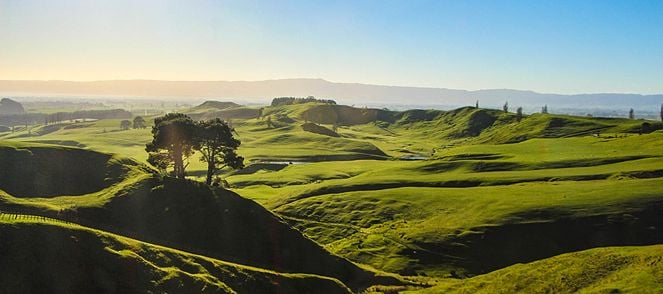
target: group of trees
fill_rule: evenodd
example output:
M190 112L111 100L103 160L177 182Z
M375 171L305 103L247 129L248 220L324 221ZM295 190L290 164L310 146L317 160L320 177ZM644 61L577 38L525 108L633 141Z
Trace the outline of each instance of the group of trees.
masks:
M145 146L148 153L148 163L165 172L169 167L173 167L173 175L178 178L184 178L189 158L197 151L201 153L201 160L207 164L206 184L211 184L214 176L218 171L228 166L235 169L244 167L243 157L237 155L236 151L241 142L233 137L234 130L228 123L218 118L205 121L193 121L189 116L179 113L170 113L164 116L156 118L152 130L153 140Z
M274 98L271 103L271 106L292 105L296 104L300 104L314 102L329 104L334 105L337 103L333 100L327 99L317 99L313 96L309 96L305 98L289 97L282 97Z
M135 129L143 129L147 127L146 122L143 117L139 116L136 116L133 120L133 124L131 121L127 120L123 120L120 122L120 126L121 130L127 130L133 127Z

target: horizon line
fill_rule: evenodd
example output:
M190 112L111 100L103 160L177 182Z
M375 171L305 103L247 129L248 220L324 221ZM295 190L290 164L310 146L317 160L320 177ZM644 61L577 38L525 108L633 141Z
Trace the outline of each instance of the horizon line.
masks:
M627 95L656 96L663 95L663 93L652 93L648 94L629 92L585 92L567 93L541 92L534 90L527 90L512 88L483 88L474 90L429 86L390 85L384 84L377 84L357 82L340 82L332 81L322 78L309 78L300 77L296 78L281 78L257 80L179 80L139 78L117 79L80 80L66 80L50 79L46 80L34 79L0 79L0 82L59 82L82 83L109 82L185 82L189 82L193 83L197 82L204 83L225 82L232 83L254 83L261 82L284 81L304 80L313 81L321 81L336 84L343 84L358 85L405 88L444 90L472 92L489 91L503 90L525 92L529 92L537 94L574 96L579 95Z

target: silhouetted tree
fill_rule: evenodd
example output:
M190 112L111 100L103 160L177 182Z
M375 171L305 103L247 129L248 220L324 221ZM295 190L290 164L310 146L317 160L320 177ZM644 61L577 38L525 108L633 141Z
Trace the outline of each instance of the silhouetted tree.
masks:
M243 162L244 158L237 155L236 150L239 146L241 142L233 137L234 130L230 127L228 123L218 118L210 120L198 122L195 135L196 145L196 150L200 151L202 155L201 160L208 163L206 182L209 186L212 182L213 176L220 170L226 167L230 167L234 169L243 168L244 166Z
M172 162L171 158L169 157L167 153L160 153L152 152L154 153L149 153L148 156L147 162L151 165L157 168L161 173L165 173Z
M503 110L505 113L508 112L509 107L508 102L507 100L503 106Z
M132 125L130 121L128 120L122 120L120 123L120 128L123 130L129 130L127 129L131 128L131 124Z
M181 178L185 178L185 170L188 164L185 165L185 161L192 155L196 143L194 135L195 135L196 125L191 118L181 113L170 113L161 117L155 118L152 130L153 140L146 145L146 150L149 154L148 161L156 163L155 167L159 168L172 165L174 170L173 171L174 176Z
M540 113L547 114L548 114L548 109L547 105L544 105L542 108L542 112Z
M133 120L133 128L136 129L141 129L146 128L146 123L144 119L140 116L136 116Z
M651 133L653 131L652 126L649 122L643 122L641 126L641 130L640 133L643 134Z
M516 119L519 123L522 120L523 116L522 109L523 111L522 107L518 107L516 113Z
M629 112L629 119L633 119L635 118L634 115L634 110L631 108Z

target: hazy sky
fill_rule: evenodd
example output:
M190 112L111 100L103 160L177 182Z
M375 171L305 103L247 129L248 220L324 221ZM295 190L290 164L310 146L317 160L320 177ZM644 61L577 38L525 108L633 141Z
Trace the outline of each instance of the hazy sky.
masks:
M256 80L286 78L321 78L338 82L353 82L411 86L427 86L465 89L510 88L562 93L607 92L663 93L663 1L607 0L539 0L374 1L362 0L334 1L138 1L100 0L58 1L0 0L0 79L47 79L70 80L137 79L195 80Z

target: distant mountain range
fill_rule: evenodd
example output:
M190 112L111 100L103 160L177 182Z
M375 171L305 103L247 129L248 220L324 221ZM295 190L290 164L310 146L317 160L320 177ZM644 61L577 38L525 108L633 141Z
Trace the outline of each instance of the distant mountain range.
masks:
M331 98L345 104L389 104L412 105L473 105L478 99L481 105L490 106L501 105L507 100L511 106L539 107L545 104L560 107L586 107L607 108L624 107L645 108L656 107L663 103L663 94L650 95L606 93L567 95L538 93L531 91L504 89L494 89L473 91L439 88L391 86L350 83L337 83L319 79L282 79L259 81L170 81L148 80L122 80L79 82L65 81L24 81L0 80L0 95L6 96L45 95L154 97L169 98L236 99L258 102L268 102L274 97L288 96L305 97L310 95L320 98Z

